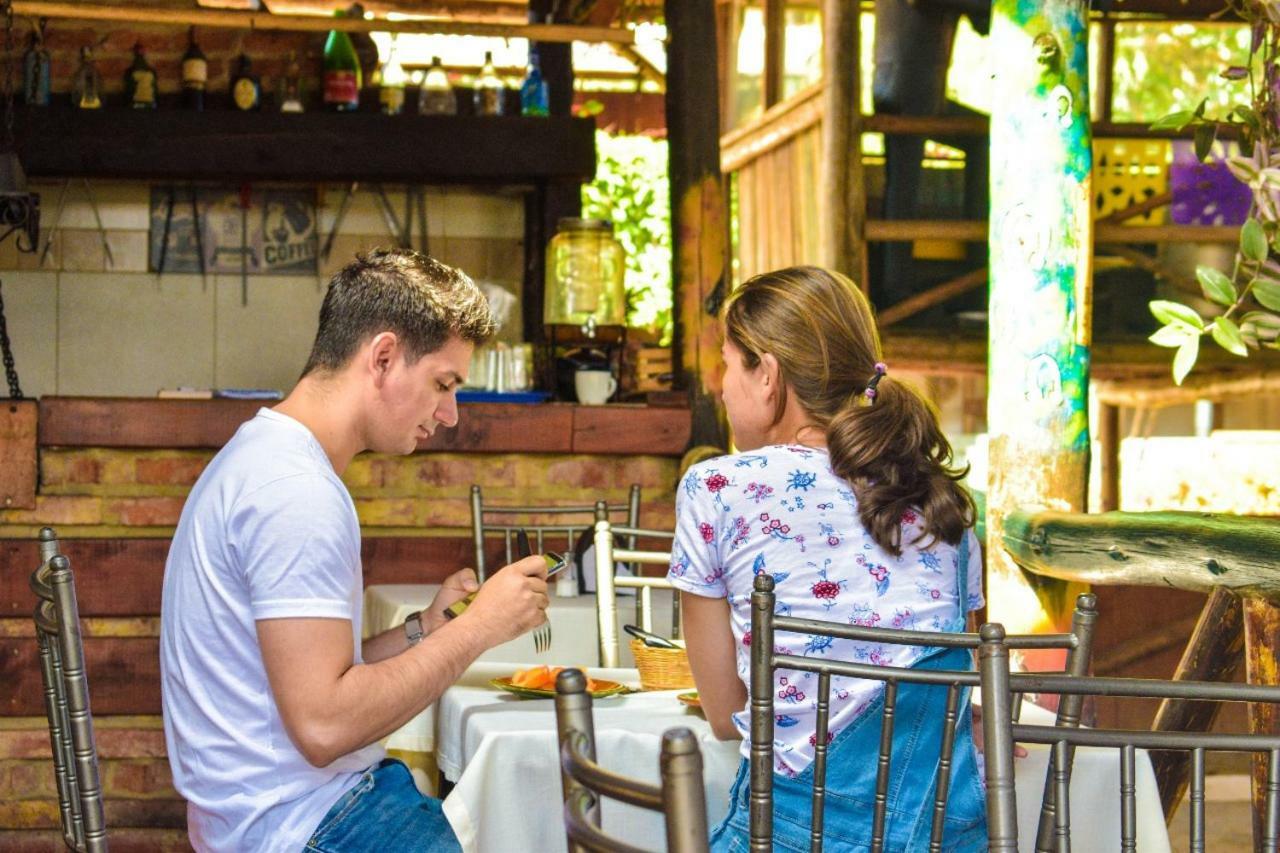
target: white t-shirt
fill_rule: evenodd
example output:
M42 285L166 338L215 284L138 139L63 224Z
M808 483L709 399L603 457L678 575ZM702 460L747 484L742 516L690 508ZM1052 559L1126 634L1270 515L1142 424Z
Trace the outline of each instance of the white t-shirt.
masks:
M959 548L942 542L916 542L924 527L918 513L908 510L901 519L901 555L896 557L879 546L862 525L852 488L832 471L826 450L790 445L777 445L706 461L690 468L677 491L677 527L669 577L675 587L699 596L728 599L738 675L750 685L751 601L755 575L767 572L775 579L776 614L872 627L945 631L958 614L983 607L981 550L976 537L968 530L958 546L967 549L967 586L962 603L958 586ZM775 771L788 776L798 775L814 758L818 675L781 669L775 675ZM787 654L905 667L915 664L925 652L919 647L870 643L778 631L774 651ZM883 683L837 676L831 678L830 735L847 728L883 688ZM749 758L750 716L745 708L731 718L743 737L742 754Z
M171 545L164 575L160 648L165 734L175 787L188 801L188 827L192 844L199 851L300 851L331 806L356 782L359 773L382 759L386 753L376 744L346 755L324 768L312 767L290 740L270 689L256 633L256 620L291 617L321 617L350 620L355 663L360 663L362 581L359 526L353 502L317 440L300 422L265 408L242 426L202 474L188 497Z

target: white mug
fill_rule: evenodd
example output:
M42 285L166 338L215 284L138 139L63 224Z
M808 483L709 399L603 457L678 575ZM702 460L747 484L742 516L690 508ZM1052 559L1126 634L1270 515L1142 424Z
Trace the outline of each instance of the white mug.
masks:
M617 381L608 370L578 370L575 375L575 389L577 398L580 403L591 405L604 404L617 390Z

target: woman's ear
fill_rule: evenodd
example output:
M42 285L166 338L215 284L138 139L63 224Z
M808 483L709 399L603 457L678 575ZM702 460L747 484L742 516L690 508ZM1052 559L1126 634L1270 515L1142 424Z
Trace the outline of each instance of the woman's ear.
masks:
M780 366L775 356L769 353L762 353L760 357L759 369L761 374L761 382L764 388L773 393L781 386Z

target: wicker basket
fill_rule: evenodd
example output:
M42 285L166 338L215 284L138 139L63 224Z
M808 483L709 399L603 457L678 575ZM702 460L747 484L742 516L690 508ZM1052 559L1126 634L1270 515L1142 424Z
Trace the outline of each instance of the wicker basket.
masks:
M652 647L634 638L631 642L631 647L639 674L642 691L694 688L695 684L690 670L686 649L671 649Z

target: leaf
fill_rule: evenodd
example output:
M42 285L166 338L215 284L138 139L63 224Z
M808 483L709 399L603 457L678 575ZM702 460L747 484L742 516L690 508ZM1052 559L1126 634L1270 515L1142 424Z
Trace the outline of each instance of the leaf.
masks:
M1203 118L1206 107L1209 99L1205 96L1194 111L1194 116L1197 120Z
M1162 117L1153 123L1150 127L1151 130L1163 130L1170 129L1179 131L1183 129L1198 117L1193 111L1178 111Z
M1266 308L1280 312L1280 281L1273 279L1260 277L1253 283L1252 292L1256 300Z
M1223 79L1230 80L1237 80L1242 79L1248 76L1248 69L1243 66L1233 65L1223 70L1220 75Z
M1148 338L1150 342L1158 346L1172 348L1179 348L1189 337L1198 336L1199 333L1180 323L1175 323L1163 326Z
M1172 371L1175 384L1180 385L1194 366L1198 355L1199 345L1199 336L1187 340L1178 350L1173 360Z
M1196 276L1206 297L1221 305L1229 307L1233 305L1238 297L1235 285L1225 274L1215 268L1199 265L1196 269Z
M1235 355L1243 357L1247 356L1247 349L1240 330L1233 321L1223 315L1215 319L1210 328L1212 337L1222 348Z
M1216 122L1197 126L1194 132L1194 149L1197 159L1202 162L1211 154L1218 130Z
M1149 308L1156 319L1165 324L1181 324L1200 332L1205 328L1203 320L1196 311L1189 307L1180 303L1164 300L1154 300L1149 303Z
M1241 104L1234 107L1233 112L1248 124L1253 127L1258 127L1260 124L1257 113L1249 106Z
M1250 329L1260 340L1270 340L1280 337L1280 316L1268 312L1254 311L1245 314L1241 319L1242 333L1246 327Z
M1227 159L1227 166L1232 175L1244 184L1251 184L1256 178L1258 174L1258 167L1251 159L1244 157L1232 157Z
M1241 229L1240 248L1242 253L1247 259L1259 262L1266 260L1268 252L1268 242L1262 226L1256 219L1248 218Z

